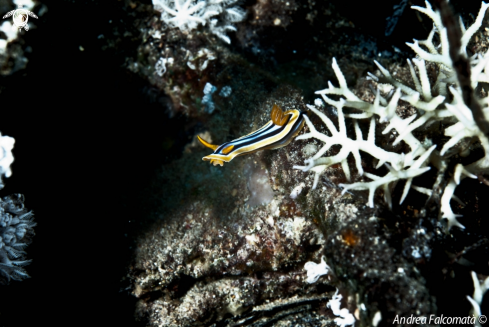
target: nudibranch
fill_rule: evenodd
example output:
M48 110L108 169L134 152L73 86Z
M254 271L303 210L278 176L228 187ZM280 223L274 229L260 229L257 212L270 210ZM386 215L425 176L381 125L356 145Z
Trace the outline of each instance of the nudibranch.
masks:
M295 109L284 111L276 104L272 107L271 116L271 120L258 130L234 140L225 143L219 146L211 144L206 141L199 136L197 136L200 142L205 146L212 149L214 152L207 156L203 157L203 161L208 161L215 166L219 165L223 166L224 162L228 162L237 156L253 153L257 151L268 149L276 149L288 145L297 135L303 127L305 122L304 117L305 113Z

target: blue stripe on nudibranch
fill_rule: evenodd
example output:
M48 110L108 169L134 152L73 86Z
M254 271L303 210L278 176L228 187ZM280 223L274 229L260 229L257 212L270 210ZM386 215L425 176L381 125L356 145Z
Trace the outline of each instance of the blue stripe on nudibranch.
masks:
M223 166L223 163L231 161L234 157L255 152L260 150L269 149L276 149L288 145L292 140L300 131L304 125L304 113L294 109L283 112L279 106L275 105L272 107L271 118L273 119L256 131L221 145L214 145L207 142L198 136L200 142L215 151L207 156L203 157L203 161L207 160L214 164Z

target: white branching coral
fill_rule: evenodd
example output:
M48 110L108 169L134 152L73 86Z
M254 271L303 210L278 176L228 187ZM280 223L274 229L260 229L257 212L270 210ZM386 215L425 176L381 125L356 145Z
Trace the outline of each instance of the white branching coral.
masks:
M450 55L449 40L439 12L433 10L427 1L425 8L415 6L411 7L428 16L435 25L425 41L415 41L407 44L416 52L417 57L407 61L413 81L414 88L394 78L389 71L375 61L380 72L379 76L369 73L369 78L377 88L373 103L366 102L355 95L347 86L346 81L335 59L332 66L339 83L337 88L329 81L328 88L315 92L322 96L322 101L316 98L314 106L308 106L324 123L332 136L318 132L307 116L306 121L310 131L298 137L297 140L315 138L325 143L315 155L305 161L305 166L294 166L294 168L315 173L313 188L317 186L320 177L330 165L341 164L347 180L351 181L351 172L346 160L352 153L358 175L364 175L373 181L341 185L345 190L369 190L368 206L374 207L374 192L379 188L383 189L385 202L391 207L391 190L400 179L407 180L400 200L401 204L412 187L429 196L432 190L412 186L412 179L428 171L430 161L438 168L454 153L462 151L461 141L467 138L478 139L485 153L484 157L465 167L458 164L442 195L440 218L448 219L448 228L455 226L464 228L457 220L450 207L450 199L456 199L454 192L455 188L464 177L476 178L477 174L489 173L489 141L474 119L472 110L464 103L461 88ZM409 146L410 151L402 154L387 151L375 144L375 116L382 122L389 122L382 134L395 130L398 135L392 144L396 145L402 141ZM411 132L438 120L450 125L442 131L450 138L441 148L418 139ZM477 54L468 59L471 66L471 86L475 90L479 82L489 83L489 51L484 54ZM481 27L484 16L489 4L483 3L474 23L467 30L461 21L461 55L466 56L466 48L471 38ZM389 173L383 177L363 172L360 151L367 153L378 160L377 168L384 164L388 167ZM338 113L338 129L326 115L317 109L323 106L323 101L327 105L334 107ZM407 102L416 110L415 114L403 120L397 112L400 101ZM363 139L357 120L371 118L367 140ZM345 117L354 119L355 140L347 135ZM489 98L476 99L482 108L482 114L489 120ZM427 72L427 62L436 66L438 72L435 80L431 82ZM335 156L324 156L334 144L342 147ZM391 92L387 93L381 91L381 85L391 85ZM344 108L351 108L361 111L344 114ZM339 96L339 100L331 99L330 95Z
M153 5L155 9L161 12L161 20L170 26L178 28L182 31L190 31L196 28L200 25L206 25L208 22L209 30L224 41L230 44L230 40L226 33L228 31L235 31L236 29L232 24L243 20L245 16L245 11L238 6L235 6L238 0L153 0Z
M368 173L364 175L374 181L368 182L361 182L350 184L339 184L344 188L343 193L350 189L361 190L369 190L369 196L368 205L373 208L373 198L375 190L379 187L382 186L384 190L384 198L389 207L392 207L391 195L389 185L402 179L412 180L413 178L422 174L430 169L430 167L421 167L426 161L430 154L434 150L435 146L433 146L421 156L406 170L397 170L387 164L386 164L390 171L387 175L381 177ZM405 187L401 201L402 202L407 194L411 185L411 182L406 182Z
M356 140L352 140L347 136L343 110L345 100L336 101L326 98L329 104L334 104L338 111L339 130L337 130L332 121L323 113L308 104L308 108L319 116L331 132L332 136L328 136L318 132L306 115L305 117L306 123L310 130L310 132L297 137L297 140L304 139L315 138L324 142L325 144L314 156L306 161L307 166L294 166L295 169L301 169L305 171L318 166L327 167L340 162L348 180L350 180L351 176L347 161L348 154L352 153L355 159L357 169L361 175L363 171L361 164L360 150L369 153L373 156L379 158L381 163L390 162L397 167L402 167L403 156L395 153L390 153L375 145L375 120L372 119L367 140L363 139L362 133L357 123L355 124ZM336 155L332 157L321 157L334 145L342 145L340 152ZM314 182L313 188L316 188L318 180L323 171L317 170Z
M394 128L398 130L406 126L406 120L401 119L395 112L401 93L401 87L397 89L388 103L385 99L381 98L379 90L373 104L361 100L348 89L345 79L334 58L333 61L333 69L341 86L337 88L330 83L328 89L317 91L326 103L335 107L338 113L339 131L328 117L313 106L307 106L311 111L318 115L330 131L332 136L319 133L309 119L305 117L310 132L297 137L298 140L302 139L315 138L326 143L314 156L306 161L307 166L294 166L294 168L306 171L311 170L315 172L314 188L316 187L320 176L326 168L334 164L340 163L348 180L351 180L351 174L347 162L347 158L351 152L355 160L357 170L360 175L364 173L361 164L360 150L371 155L379 160L377 168L386 163L390 171L386 176L381 177L370 174L365 175L375 181L364 183L357 183L349 185L343 184L344 190L353 189L361 190L370 189L368 205L373 207L373 199L374 191L382 185L387 202L391 207L389 184L396 182L401 179L407 179L402 201L407 194L413 178L427 171L430 167L424 167L430 153L434 150L435 146L425 149L419 141L410 133L406 134L405 139L414 150L406 154L400 154L384 150L375 144L375 118L371 119L367 140L363 139L362 133L357 122L354 121L356 140L349 138L346 131L345 115L343 113L343 107L351 107L365 111L361 114L350 114L349 117L358 119L371 117L375 114L384 120L388 120L390 124L386 127L386 132ZM334 145L342 145L339 153L331 157L321 157ZM341 95L347 99L336 101L326 96L328 94Z

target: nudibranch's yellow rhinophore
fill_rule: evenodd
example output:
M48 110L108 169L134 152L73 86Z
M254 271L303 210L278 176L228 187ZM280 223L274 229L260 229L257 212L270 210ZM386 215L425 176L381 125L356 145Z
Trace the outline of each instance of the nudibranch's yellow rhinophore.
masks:
M213 164L223 166L224 162L229 162L235 157L240 155L249 154L260 150L280 148L289 144L292 140L300 131L304 125L304 113L295 109L283 111L279 106L275 104L272 109L271 116L271 121L256 131L229 142L227 142L219 146L211 144L198 136L199 141L204 145L215 152L207 156L203 157L203 161L209 161Z

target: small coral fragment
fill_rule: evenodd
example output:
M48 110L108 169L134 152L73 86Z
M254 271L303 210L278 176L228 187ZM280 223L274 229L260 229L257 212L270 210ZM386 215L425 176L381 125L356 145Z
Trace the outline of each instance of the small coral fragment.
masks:
M293 189L290 195L290 198L295 199L299 196L305 186L305 183L301 183Z
M334 314L340 318L335 318L335 322L338 326L343 327L347 326L354 325L355 321L355 317L351 314L347 308L340 309L342 296L341 294L338 294L338 289L337 289L331 300L327 303L327 307L331 309L333 313Z
M320 276L325 275L327 274L330 269L331 268L327 265L323 256L320 263L316 265L316 263L311 261L305 263L304 268L307 272L307 282L311 284L316 282L319 278Z

